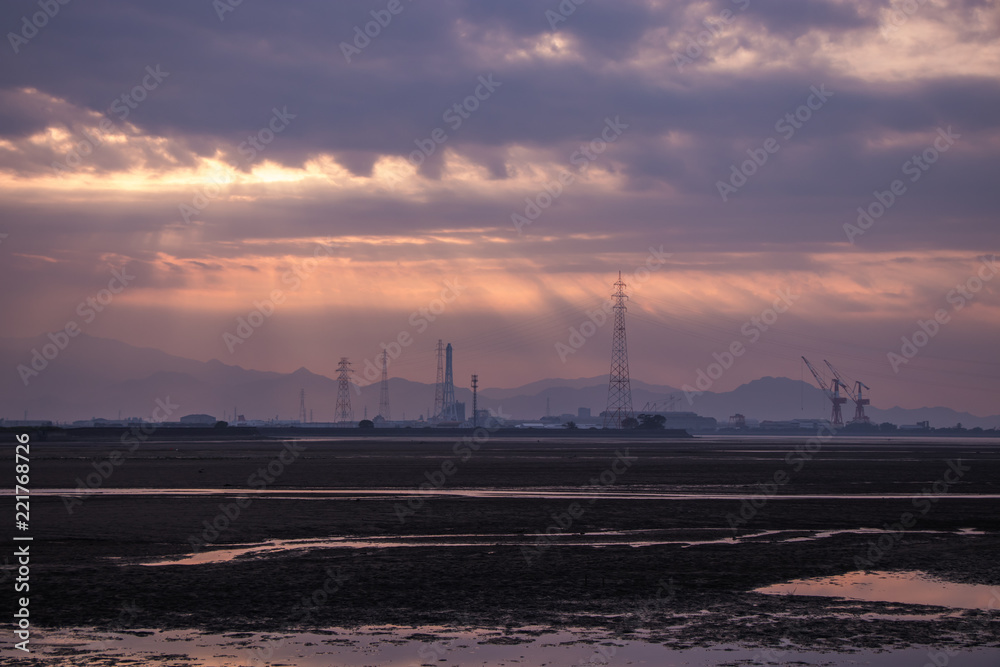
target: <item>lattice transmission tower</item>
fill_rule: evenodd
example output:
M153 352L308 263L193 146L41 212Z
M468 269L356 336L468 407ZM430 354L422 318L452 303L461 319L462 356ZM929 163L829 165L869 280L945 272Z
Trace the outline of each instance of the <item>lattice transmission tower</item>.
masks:
M307 423L307 416L305 398L305 388L300 389L299 423Z
M351 405L350 388L351 390L350 375L353 371L350 367L350 363L347 357L341 357L338 366L338 391L336 409L336 421L342 425L349 425L353 420L353 411Z
M626 302L625 285L619 272L618 280L615 284L616 292L612 295L615 299L614 312L614 327L607 407L603 423L604 428L622 429L624 420L633 418L632 401L630 385L625 322Z

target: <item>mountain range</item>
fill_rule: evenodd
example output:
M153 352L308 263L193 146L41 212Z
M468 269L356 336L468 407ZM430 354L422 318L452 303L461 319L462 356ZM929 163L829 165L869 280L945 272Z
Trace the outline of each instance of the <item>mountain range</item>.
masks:
M177 406L170 420L192 413L207 413L223 420L242 413L249 419L298 419L300 390L305 390L307 408L315 422L333 421L338 381L302 368L290 373L252 370L214 360L204 362L171 355L156 349L140 348L115 340L79 334L60 349L46 336L30 339L0 339L0 366L8 370L0 375L0 418L69 421L99 417L150 417L160 400ZM763 377L726 392L709 392L688 398L679 388L631 380L633 410L668 409L693 412L727 422L730 415L741 413L749 419L770 420L829 417L829 403L821 391L809 383L782 377ZM478 391L478 407L500 411L503 415L520 419L537 419L545 415L577 414L578 407L589 408L595 417L606 405L608 376L541 380L513 388L483 388ZM910 424L927 420L933 426L1000 427L1000 414L982 417L944 407L882 409L870 405L867 412L874 421ZM395 377L388 380L393 419L413 419L426 416L434 401L434 385ZM355 419L376 415L379 398L379 384L354 388L351 393ZM456 400L465 402L471 415L472 396L469 387L455 387ZM853 415L853 404L844 405L846 420ZM39 351L32 368L32 350Z

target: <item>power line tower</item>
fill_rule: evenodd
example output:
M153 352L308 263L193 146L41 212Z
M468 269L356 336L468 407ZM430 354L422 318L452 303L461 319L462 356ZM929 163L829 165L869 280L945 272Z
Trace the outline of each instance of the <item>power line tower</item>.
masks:
M443 342L440 338L437 344L437 371L435 387L435 397L434 401L433 412L429 415L429 419L438 418L444 412L444 346Z
M478 428L477 401L478 379L478 374L472 374L471 379L473 395L473 409L472 413L473 417L473 427Z
M350 363L347 357L341 357L338 366L338 392L336 408L336 419L338 423L345 426L350 424L353 420L353 411L351 406L350 391L350 375L353 371L350 367Z
M378 414L386 421L390 421L390 414L389 395L387 369L387 353L383 349L382 362L382 371L380 389L379 410Z
M630 385L625 322L626 303L625 285L619 272L618 280L615 284L617 291L612 295L615 300L614 310L615 320L607 407L603 423L604 428L623 428L623 422L627 419L633 418L632 402Z
M307 416L305 400L305 392L304 388L300 390L300 396L299 419L299 423L307 423Z

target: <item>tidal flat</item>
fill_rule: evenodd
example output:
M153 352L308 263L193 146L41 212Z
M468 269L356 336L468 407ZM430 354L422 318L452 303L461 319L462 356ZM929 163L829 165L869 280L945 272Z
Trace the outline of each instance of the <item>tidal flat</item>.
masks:
M113 442L39 443L32 448L33 561L32 566L33 655L4 649L0 664L168 664L172 665L325 664L787 664L924 664L940 653L953 665L997 664L1000 651L1000 443L990 440L829 439L807 452L804 438L701 438L678 440L486 438L474 451L458 453L453 438L413 438L147 442L90 489L86 481L117 449ZM893 594L929 583L945 589L935 597ZM851 595L851 585L869 586L881 577L886 593ZM976 603L960 602L948 592L977 593ZM297 455L275 465L291 442ZM818 581L841 589L809 589Z

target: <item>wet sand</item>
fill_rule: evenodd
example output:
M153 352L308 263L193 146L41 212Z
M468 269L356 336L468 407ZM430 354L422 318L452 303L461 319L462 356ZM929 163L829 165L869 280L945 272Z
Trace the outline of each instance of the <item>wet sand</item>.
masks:
M79 505L57 495L32 497L34 548L31 598L35 624L49 628L92 627L109 631L136 628L269 632L394 625L493 629L529 626L599 630L679 649L730 644L829 651L927 646L1000 647L1000 613L905 603L762 594L753 589L798 579L840 575L860 570L924 572L951 582L1000 586L1000 501L987 496L1000 494L1000 447L994 440L859 444L834 439L805 459L801 441L626 441L489 439L464 462L450 440L414 440L310 441L297 444L294 458L265 487L293 495L243 495L286 447L280 442L147 442L101 479L101 490L130 490L78 498ZM100 443L44 443L32 448L32 488L70 489L100 468L114 446ZM350 545L325 544L247 553L227 561L153 566L144 564L189 556L211 522L242 499L246 505L200 552L284 540L348 540ZM441 495L418 491L419 484L443 478L443 489L556 491L581 494L577 517L571 496ZM320 498L291 494L300 489L383 490ZM649 498L650 493L712 494L712 499ZM177 495L141 495L136 489L176 489ZM186 495L182 489L216 489L214 495ZM909 529L894 528L907 513L914 516ZM767 498L769 490L809 498ZM417 539L417 545L385 546L401 539Z

